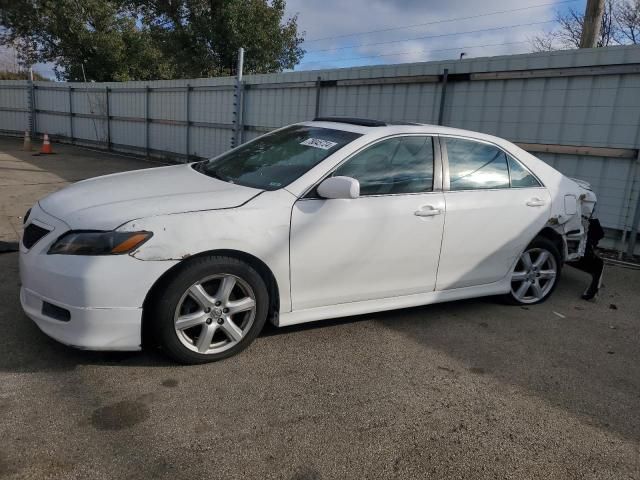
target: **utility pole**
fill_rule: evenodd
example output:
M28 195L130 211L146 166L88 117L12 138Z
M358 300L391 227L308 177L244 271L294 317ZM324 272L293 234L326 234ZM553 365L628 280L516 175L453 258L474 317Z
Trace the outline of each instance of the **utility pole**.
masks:
M587 0L580 43L580 48L592 48L597 47L597 42L600 36L601 24L604 12L605 0Z

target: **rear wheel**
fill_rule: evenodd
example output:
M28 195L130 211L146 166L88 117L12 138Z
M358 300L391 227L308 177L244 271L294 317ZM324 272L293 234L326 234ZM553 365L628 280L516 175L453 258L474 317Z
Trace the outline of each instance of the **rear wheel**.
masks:
M536 237L521 255L511 275L511 292L505 297L509 302L515 304L534 304L543 302L552 294L558 282L561 270L561 255L554 243L544 237Z
M212 256L192 259L159 290L151 307L152 323L160 346L174 359L183 363L203 363L219 360L234 355L248 346L260 332L266 320L268 309L268 292L262 277L249 265L232 257Z

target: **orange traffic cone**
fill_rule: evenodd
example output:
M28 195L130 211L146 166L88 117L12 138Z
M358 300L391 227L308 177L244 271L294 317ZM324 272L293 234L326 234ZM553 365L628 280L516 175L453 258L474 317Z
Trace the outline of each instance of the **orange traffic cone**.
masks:
M40 154L51 154L53 153L51 144L49 140L48 134L44 133L43 143L40 152Z

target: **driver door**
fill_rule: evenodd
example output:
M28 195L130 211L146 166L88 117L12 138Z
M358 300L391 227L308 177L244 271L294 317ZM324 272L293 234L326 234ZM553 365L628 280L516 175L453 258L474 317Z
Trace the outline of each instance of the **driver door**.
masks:
M444 196L441 190L441 166L437 141L434 137L413 135L384 139L357 153L339 166L331 175L353 177L360 182L360 197L355 199L322 199L314 191L294 203L291 219L290 252L292 306L294 311L343 303L371 300L429 292L435 289L445 212Z

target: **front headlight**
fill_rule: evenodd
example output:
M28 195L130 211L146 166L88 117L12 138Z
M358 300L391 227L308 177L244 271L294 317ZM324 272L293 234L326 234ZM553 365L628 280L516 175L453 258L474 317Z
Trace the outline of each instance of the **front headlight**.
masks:
M147 231L133 232L99 231L71 231L60 237L49 249L48 254L85 255L102 255L123 254L128 253L148 240L153 234Z

